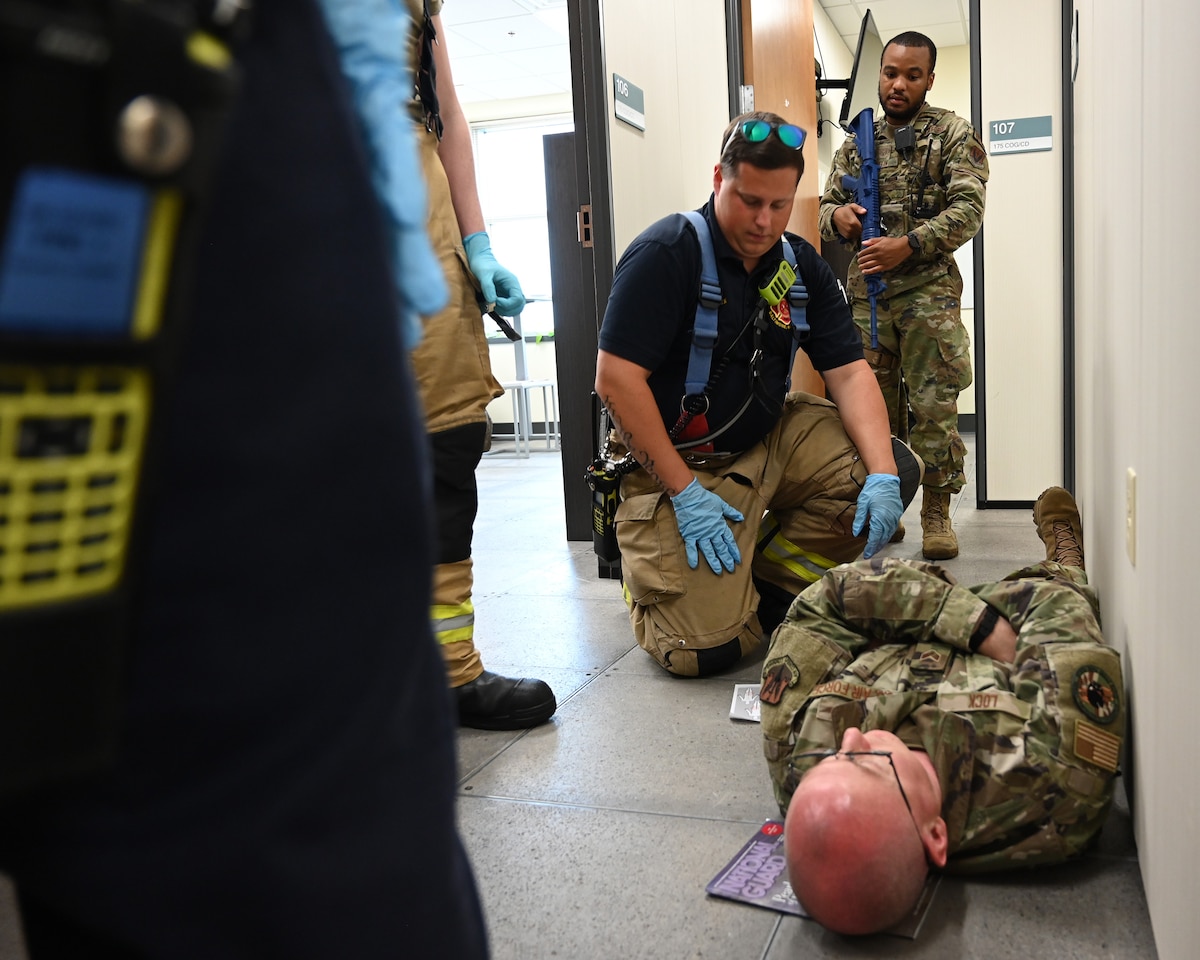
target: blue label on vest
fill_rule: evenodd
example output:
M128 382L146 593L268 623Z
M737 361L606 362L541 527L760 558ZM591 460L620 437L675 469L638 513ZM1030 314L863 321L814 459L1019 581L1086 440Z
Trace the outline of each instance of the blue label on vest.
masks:
M130 332L149 198L147 189L134 183L68 171L36 168L25 171L17 184L0 264L0 332L125 336Z

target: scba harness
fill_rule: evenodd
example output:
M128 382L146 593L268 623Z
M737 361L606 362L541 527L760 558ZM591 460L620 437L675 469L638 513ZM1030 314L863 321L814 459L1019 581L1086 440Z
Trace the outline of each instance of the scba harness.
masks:
M712 355L717 342L718 310L723 300L711 234L705 217L697 211L682 212L695 229L701 252L701 273L700 294L693 326L692 342L679 420L668 434L678 450L694 450L707 444L736 421L752 401L754 394L752 387L741 409L715 432L710 432L705 419L709 402L708 393L722 372L723 364L712 372ZM637 469L639 463L629 451L620 460L611 455L611 430L605 428L606 413L601 411L599 430L599 454L585 472L585 480L592 494L593 545L598 558L607 563L615 563L621 558L614 527L621 477ZM794 248L784 239L785 261L769 283L759 291L766 306L776 306L787 296L793 332L788 368L789 374L798 346L811 332L806 317L808 296L805 284L796 271L797 263ZM700 437L679 443L679 437L689 425L700 423ZM761 354L761 348L756 345L752 367Z
M683 215L695 230L701 251L701 275L699 299L694 321L691 347L679 420L669 433L677 448L689 450L706 445L736 421L752 400L753 392L749 393L743 406L719 429L710 432L705 421L700 437L677 442L687 428L706 416L709 404L709 393L723 370L723 364L712 372L712 357L718 334L718 311L723 299L711 233L705 216L697 211L683 211ZM785 261L769 283L759 291L766 305L776 306L787 296L793 333L789 358L787 383L790 387L790 371L799 345L810 333L806 315L808 295L803 279L798 273L795 250L785 237L783 244ZM751 363L755 365L762 351L757 345Z

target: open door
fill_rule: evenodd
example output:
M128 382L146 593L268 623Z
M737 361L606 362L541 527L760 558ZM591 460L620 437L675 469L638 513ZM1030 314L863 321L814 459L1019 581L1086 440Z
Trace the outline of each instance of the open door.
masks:
M742 85L754 102L752 106L743 98L742 108L773 111L800 126L810 133L804 148L805 172L800 182L789 229L821 249L817 224L821 187L818 176L816 123L817 113L812 0L742 0L740 29L742 40ZM793 388L821 396L825 395L824 381L811 365L803 351L798 351L792 373Z

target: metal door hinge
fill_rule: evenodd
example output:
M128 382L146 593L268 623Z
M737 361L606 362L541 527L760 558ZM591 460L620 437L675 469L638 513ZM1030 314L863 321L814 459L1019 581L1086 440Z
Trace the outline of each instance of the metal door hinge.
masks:
M741 113L753 112L755 108L754 104L755 100L754 91L754 86L751 84L742 84L739 91L740 99Z
M578 234L579 240L583 247L588 248L593 247L593 240L591 216L591 204L585 204L580 206L578 213Z

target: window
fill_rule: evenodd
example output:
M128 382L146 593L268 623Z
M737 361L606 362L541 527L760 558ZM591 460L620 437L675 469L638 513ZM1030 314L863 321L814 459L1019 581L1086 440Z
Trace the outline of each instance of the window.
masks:
M492 247L498 261L516 275L528 302L520 320L525 335L553 334L552 292L546 207L543 135L573 131L572 118L542 117L523 120L479 123L472 128L478 190ZM498 331L489 330L489 336L498 335Z

